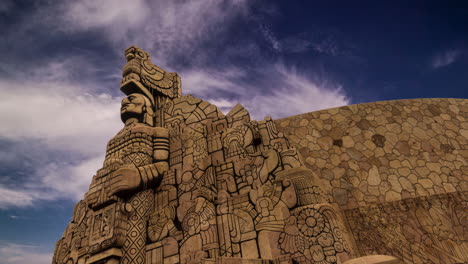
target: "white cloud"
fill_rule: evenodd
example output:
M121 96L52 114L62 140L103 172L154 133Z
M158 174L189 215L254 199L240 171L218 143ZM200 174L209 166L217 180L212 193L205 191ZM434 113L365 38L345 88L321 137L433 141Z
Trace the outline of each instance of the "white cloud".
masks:
M33 245L29 245L0 241L0 258L2 264L23 264L27 263L44 264L50 264L52 259L52 253L42 253L40 247Z
M121 0L81 0L79 1L70 1L65 8L64 18L67 22L71 30L86 30L96 28L110 27L115 29L120 28L120 30L124 32L139 24L143 23L150 13L150 9L145 0L135 0L131 1ZM118 32L111 32L114 34Z
M63 67L69 65L84 65L77 61L51 62L26 74L31 79L21 80L0 80L0 130L0 139L11 144L31 145L30 154L24 154L25 147L11 147L12 152L6 153L0 150L0 157L3 163L29 155L33 157L41 156L41 160L32 160L33 172L21 181L13 182L12 175L3 175L0 190L0 209L16 207L28 207L40 200L68 199L75 200L80 200L88 187L92 176L102 166L107 142L123 125L119 117L120 99L107 94L94 94L88 93L95 88L85 88L89 83L76 83L72 75L77 70L72 67ZM24 169L29 161L23 160L23 165L18 170ZM58 153L66 153L66 156L57 158Z
M4 175L0 190L0 208L27 207L40 200L70 199L79 200L87 189L92 176L101 165L104 157L106 143L122 126L118 116L120 99L107 94L96 94L98 84L92 79L82 77L99 71L86 58L70 57L62 60L44 61L40 68L35 68L14 79L0 80L0 139L13 143L24 142L39 145L42 156L47 158L39 165L33 164L35 171L26 179L12 183L12 175ZM189 56L208 39L216 39L216 34L222 32L240 16L247 16L251 1L240 0L156 1L152 2L144 1L78 0L64 2L62 16L53 22L59 27L74 33L95 30L99 32L121 51L131 44L136 44L146 49L155 51L152 58L156 65L162 65L177 54ZM248 69L232 66L213 70L196 68L180 71L185 94L190 93L218 105L225 114L237 103L243 104L251 113L253 118L262 119L266 114L276 118L348 104L349 100L339 84L299 73L292 68L278 64L257 70L267 75L260 86L258 80L247 80L254 75ZM271 32L265 31L274 49L281 50L281 45ZM0 159L16 160L20 153L7 153L0 151ZM73 154L59 160L47 159L48 154L65 153ZM205 56L213 56L204 50ZM73 160L73 155L81 158ZM42 9L41 14L48 13Z
M104 153L105 148L105 142L122 127L118 113L120 99L106 94L93 95L85 93L80 94L81 89L78 85L60 82L21 82L0 80L0 124L0 138L17 141L24 140L34 140L45 143L51 149L77 151L86 154Z
M242 69L232 68L216 69L192 69L180 72L182 81L183 91L184 94L189 94L193 93L198 95L203 94L210 96L210 92L217 91L236 93L241 93L244 89L237 84L236 81L241 80L247 77L245 72Z
M213 99L205 98L205 100L215 105L225 114L226 114L238 103L236 102L222 98L217 99Z
M45 187L51 190L51 192L41 192L40 199L51 200L58 198L67 198L75 200L83 199L83 195L88 189L92 177L97 170L102 167L104 156L99 155L95 157L87 159L76 164L71 164L66 162L60 163L53 162L42 168L37 172L37 176L40 181L40 185Z
M350 100L342 88L342 86L324 78L315 78L307 77L299 73L293 68L289 68L281 64L277 64L271 72L274 77L270 81L270 90L260 94L250 97L246 97L244 106L250 111L252 116L257 119L262 119L266 116L271 116L274 118L278 118L335 107L346 105L350 104Z
M13 190L4 186L0 185L0 209L4 209L12 207L22 207L31 206L33 203L34 198L32 194L28 192L24 191Z
M73 163L69 161L61 162L51 162L44 166L38 166L35 171L27 180L27 182L21 185L7 186L0 185L0 209L19 208L29 207L40 201L48 201L60 199L67 199L77 201L83 198L84 193L87 191L93 175L102 165L104 159L103 154L95 157L83 160L77 163ZM17 218L12 216L11 218Z
M91 29L98 29L115 47L119 52L131 45L135 44L147 50L153 51L153 58L157 58L159 65L164 64L175 54L188 54L201 45L201 41L211 37L215 34L223 31L237 16L248 14L248 8L252 1L240 0L228 0L224 1L214 0L181 1L165 0L151 1L101 0L97 1L91 0L66 1L62 7L64 11L61 19L67 29L71 31L85 31ZM59 23L61 30L64 26Z
M433 57L431 64L432 68L435 69L447 66L453 63L458 59L461 54L461 50L455 50L448 50Z
M256 87L254 83L240 84L238 79L248 75L241 69L217 70L194 70L183 73L182 78L183 84L188 92L212 102L216 105L217 102L225 114L238 102L248 109L252 117L258 120L263 118L268 115L274 118L280 118L303 113L324 109L346 105L350 104L350 99L346 94L341 85L334 82L325 77L310 76L300 73L293 67L288 67L281 63L277 63L276 65L268 67L262 70L268 73L268 80L260 87ZM216 97L213 95L227 93L234 95L230 100L222 97Z

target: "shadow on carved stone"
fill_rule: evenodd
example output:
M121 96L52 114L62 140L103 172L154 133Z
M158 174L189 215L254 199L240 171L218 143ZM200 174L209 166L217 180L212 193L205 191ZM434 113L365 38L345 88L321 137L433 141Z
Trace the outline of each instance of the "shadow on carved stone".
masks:
M181 80L177 73L170 73L152 64L149 53L133 46L125 51L126 62L120 87L125 96L120 111L124 126L108 143L102 168L97 171L83 200L76 204L71 222L56 245L52 264L145 263L218 264L239 263L318 263L322 264L337 263L461 263L467 260L466 179L462 179L467 172L466 151L466 122L456 141L441 139L443 143L428 145L423 141L432 134L417 125L418 120L429 124L431 120L413 109L409 115L403 115L398 103L375 108L377 117L367 121L368 113L354 106L333 109L312 118L293 117L275 121L268 117L260 121L251 120L247 110L238 103L226 116L214 105L190 95L182 95ZM437 120L453 120L458 116L441 116L445 113L436 105L432 104L423 111ZM415 127L412 131L419 141L397 131L408 125ZM464 100L451 108L466 116L468 109ZM431 128L441 130L440 125L432 124ZM392 133L388 132L380 126L388 126ZM427 150L427 154L416 152L422 149ZM456 126L453 121L445 126ZM397 158L408 155L408 160Z

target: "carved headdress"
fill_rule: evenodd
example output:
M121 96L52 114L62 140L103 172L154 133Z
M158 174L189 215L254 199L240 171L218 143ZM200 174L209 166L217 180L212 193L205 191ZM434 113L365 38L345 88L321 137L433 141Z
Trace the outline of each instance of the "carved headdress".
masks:
M160 107L168 98L171 99L181 97L181 80L178 74L168 72L153 64L150 59L150 54L135 46L131 46L125 50L125 55L127 62L123 69L120 89L127 95L134 93L139 93L145 95L151 102L155 109L153 110L157 113Z

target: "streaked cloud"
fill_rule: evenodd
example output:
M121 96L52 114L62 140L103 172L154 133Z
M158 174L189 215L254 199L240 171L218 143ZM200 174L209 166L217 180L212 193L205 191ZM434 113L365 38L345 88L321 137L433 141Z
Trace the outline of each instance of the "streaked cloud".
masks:
M8 152L0 151L1 163L6 166L17 166L15 171L3 172L0 190L0 209L32 206L35 202L60 199L80 200L87 189L92 176L101 166L105 152L106 142L123 126L119 117L120 98L104 93L96 92L98 83L82 82L75 75L78 71L75 67L88 65L77 58L70 58L65 61L51 61L38 68L33 68L26 74L29 78L0 79L0 122L4 125L0 126L0 140L9 145ZM22 174L21 181L15 179L17 174Z
M68 199L76 201L83 199L83 195L88 189L89 185L91 182L91 178L100 167L101 169L104 159L104 155L99 155L85 159L77 163L67 162L52 162L48 164L43 168L37 172L36 177L39 181L40 186L50 191L46 192L40 191L41 195L39 199L47 200L62 199ZM33 193L39 191L34 189L30 191Z
M4 241L0 241L0 258L2 264L23 264L27 263L44 264L50 264L52 257L52 253L44 253L42 248L35 245L21 244Z
M121 0L82 0L78 1L71 1L66 7L64 16L68 18L69 25L72 29L83 30L105 27L112 25L119 26L125 26L130 27L142 23L147 18L150 13L146 1L142 0L127 1ZM128 30L128 28L124 28L123 30Z
M151 1L140 0L136 1L114 0L78 0L65 2L61 7L63 14L59 19L64 23L67 30L77 32L91 30L98 30L119 52L130 45L135 44L153 52L153 57L163 64L169 63L174 56L183 54L188 55L197 50L204 40L212 38L217 34L226 30L228 25L235 19L248 14L250 4L255 1L237 0L230 0L222 1L214 0L180 1L165 0Z
M13 207L25 207L30 206L33 204L33 200L35 199L34 195L33 195L27 191L22 191L14 190L13 188L9 188L5 186L0 185L0 209L5 209Z
M238 93L243 92L244 88L235 83L238 81L248 77L244 69L230 66L232 67L226 67L222 69L196 68L185 70L180 73L182 81L183 92L184 94L209 95L213 93L220 92Z
M264 37L266 41L270 44L271 48L276 51L280 51L282 50L282 46L280 42L275 35L268 26L264 25L260 25L260 31Z
M118 110L121 99L105 94L98 94L80 93L81 89L78 84L47 82L24 82L4 81L0 80L0 92L2 96L0 100L0 122L4 124L0 127L0 138L17 141L26 140L35 140L44 143L48 148L75 151L92 154L100 153L104 150L102 144L107 139L121 127Z
M431 62L431 68L436 69L447 66L455 62L459 58L462 53L462 51L458 49L452 49L454 50L449 50L441 53L434 56Z
M245 105L256 119L263 119L266 115L278 118L335 107L346 105L350 104L350 99L343 89L342 85L335 82L325 77L313 76L309 76L299 72L294 67L288 67L283 64L277 64L271 72L274 77L270 81L269 85L275 87L269 92L260 93L250 97L246 96L246 101Z
M91 176L102 166L103 158L103 154L95 157L73 162L74 161L54 161L47 164L36 164L36 170L26 178L23 184L14 183L9 185L0 185L0 209L21 208L31 207L40 202L62 199L77 201L83 198L84 193L86 192L91 181ZM44 150L45 155L51 150Z
M340 85L326 76L319 77L313 73L296 70L293 66L272 62L263 56L261 48L254 43L229 47L238 49L239 53L228 52L217 58L220 62L210 66L203 66L214 59L213 53L203 45L226 34L227 27L240 20L248 18L252 1L230 0L224 1L210 0L188 1L142 1L79 0L63 2L37 11L33 17L38 20L39 14L47 18L38 25L42 26L46 24L65 34L76 34L96 32L120 53L130 44L135 44L152 52L153 62L165 68L166 63L172 66L177 56L192 57L199 62L180 66L177 70L181 75L184 94L192 94L219 106L225 114L238 103L244 105L256 120L270 115L276 118L348 104L350 99ZM22 64L21 60L6 68L13 69L8 77L0 78L0 122L6 125L0 126L0 140L22 147L11 147L8 152L0 151L2 162L13 161L20 164L10 174L2 175L0 197L10 197L0 204L0 208L25 207L31 206L38 202L62 199L79 200L87 189L92 176L103 163L106 143L122 127L118 111L121 97L101 89L102 78L118 79L120 69L114 65L104 68L99 68L94 54L62 57L48 57L38 63ZM296 47L295 53L307 49L311 44L302 38L282 43L265 23L261 28L263 36L275 51L281 51L283 45ZM255 58L255 64L247 66L231 63L224 55L242 58ZM24 173L22 181L16 181L13 173ZM25 166L29 169L28 173L23 172ZM26 166L25 155L30 163ZM31 25L21 28L32 29ZM24 69L21 73L14 69Z
M225 72L211 69L206 71L198 70L194 70L184 73L183 80L184 87L191 87L187 90L197 96L207 99L214 103L222 103L222 112L227 113L236 103L240 103L250 111L252 117L259 120L268 115L274 118L280 118L297 114L346 105L350 103L350 98L346 93L341 84L336 83L326 76L316 76L314 73L308 76L304 73L299 72L296 68L287 66L282 63L277 63L261 70L268 73L269 78L264 79L262 83L252 82L246 82L240 83L238 77L248 76L244 69L232 69ZM231 95L228 99L221 96L226 93ZM217 97L212 95L220 95Z

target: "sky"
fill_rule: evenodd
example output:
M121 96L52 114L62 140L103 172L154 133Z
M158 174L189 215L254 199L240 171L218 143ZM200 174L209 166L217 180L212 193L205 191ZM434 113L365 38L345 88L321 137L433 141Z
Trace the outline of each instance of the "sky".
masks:
M18 1L0 0L0 264L50 263L54 247L71 218L74 204L82 198L96 170L102 166L106 144L123 126L119 117L119 105L123 95L119 90L125 48L136 45L151 53L152 62L166 70L178 72L182 79L183 92L214 103L226 114L235 104L240 103L250 111L252 117L258 120L268 115L277 118L345 105L387 100L414 98L468 98L468 1L338 1L208 0L131 0Z

